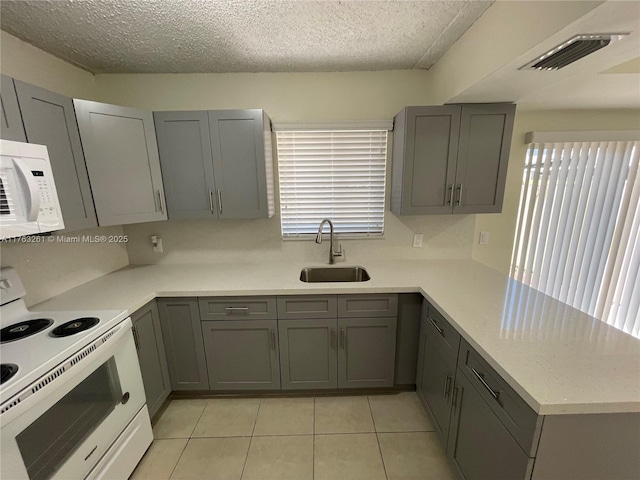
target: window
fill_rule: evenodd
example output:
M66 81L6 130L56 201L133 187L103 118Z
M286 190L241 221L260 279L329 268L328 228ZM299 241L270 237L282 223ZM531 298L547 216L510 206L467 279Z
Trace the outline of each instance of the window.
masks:
M279 174L282 237L298 237L316 233L320 223L325 217L333 221L336 233L358 236L379 236L383 234L384 224L385 181L387 150L387 130L288 130L276 132Z
M510 274L516 279L635 336L640 336L640 264L640 179L638 173L640 141L582 142L567 143L531 143L527 152Z

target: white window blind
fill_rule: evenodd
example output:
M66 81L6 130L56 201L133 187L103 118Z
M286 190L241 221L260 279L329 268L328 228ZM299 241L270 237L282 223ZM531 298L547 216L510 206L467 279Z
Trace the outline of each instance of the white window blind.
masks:
M293 237L316 233L322 219L329 218L334 224L336 233L367 236L382 235L384 228L384 205L387 149L387 130L300 130L300 131L276 131L279 175L282 236Z
M638 163L640 141L618 141L610 142L532 143L528 149L523 179L511 269L514 278L636 336L640 336L640 259L640 227Z

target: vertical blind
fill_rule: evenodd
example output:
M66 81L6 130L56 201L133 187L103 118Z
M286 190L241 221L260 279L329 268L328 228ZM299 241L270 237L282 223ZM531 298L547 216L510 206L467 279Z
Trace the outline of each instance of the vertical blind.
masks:
M384 206L387 146L387 130L301 130L276 132L279 175L282 237L293 237L316 233L322 219L329 218L334 224L336 233L367 236L382 235L384 227Z
M640 142L636 141L602 142L532 143L528 148L522 186L511 268L512 277L635 336L640 336L640 260L640 225L638 163Z

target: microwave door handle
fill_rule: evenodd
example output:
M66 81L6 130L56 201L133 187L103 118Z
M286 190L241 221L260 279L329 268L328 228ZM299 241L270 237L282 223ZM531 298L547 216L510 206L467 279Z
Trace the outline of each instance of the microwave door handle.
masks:
M14 163L16 166L19 173L28 187L29 207L27 214L27 221L33 222L37 220L40 207L41 198L39 188L34 176L32 175L29 167L24 162L14 158Z

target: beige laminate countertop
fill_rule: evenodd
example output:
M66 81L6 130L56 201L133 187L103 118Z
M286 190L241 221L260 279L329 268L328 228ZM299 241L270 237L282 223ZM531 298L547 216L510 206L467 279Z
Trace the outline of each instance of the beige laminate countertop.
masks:
M640 340L473 261L367 261L364 265L372 279L362 283L305 284L299 280L300 269L309 266L299 262L248 264L161 265L131 266L94 280L34 306L32 310L69 310L124 309L131 313L156 297L321 294L404 292L420 292L437 307L462 335L522 397L540 415L628 412L640 412Z

